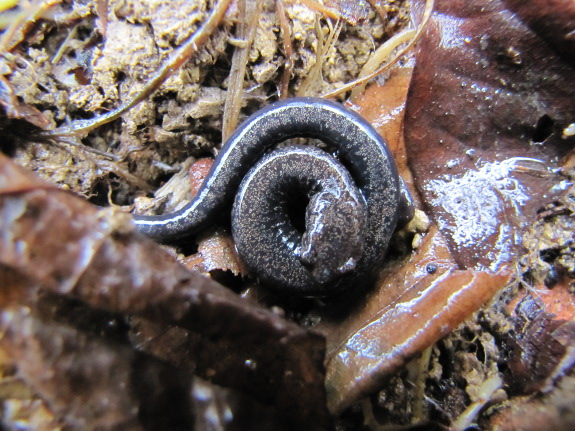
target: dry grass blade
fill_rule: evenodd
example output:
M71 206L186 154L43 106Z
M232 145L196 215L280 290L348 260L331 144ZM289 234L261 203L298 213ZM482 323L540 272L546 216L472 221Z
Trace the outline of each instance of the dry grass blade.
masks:
M394 50L404 43L409 42L415 38L417 32L415 30L409 29L395 35L378 48L370 57L362 69L359 75L359 79L370 75L376 72L380 66L382 64L387 60ZM365 89L365 84L356 86L352 91L351 96L352 100L356 99Z
M351 90L360 85L365 84L388 69L400 60L405 54L409 52L420 38L434 9L434 0L427 0L421 23L418 28L414 36L405 48L399 51L393 59L379 68L375 71L361 78L359 78L331 92L327 93L322 96L324 98L332 98Z

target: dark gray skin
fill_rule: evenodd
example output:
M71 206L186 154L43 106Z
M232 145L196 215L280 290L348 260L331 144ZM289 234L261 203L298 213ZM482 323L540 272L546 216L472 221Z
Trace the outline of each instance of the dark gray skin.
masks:
M286 289L302 291L321 290L342 275L354 270L363 253L365 223L367 219L367 205L346 168L330 155L315 147L292 146L274 151L268 154L253 167L243 180L233 206L232 219L239 221L231 226L237 250L245 262L258 276L264 284ZM290 216L290 209L301 207L305 196L309 200L305 214L305 231L301 232L294 226Z
M321 250L324 236L320 235L314 240L314 234L310 235L312 246L296 246L291 248L289 255L311 274L308 285L290 282L296 278L286 257L281 261L285 264L273 270L274 274L264 276L266 268L250 268L271 287L305 295L327 294L373 274L383 261L389 240L397 224L400 206L409 207L400 196L400 183L395 164L383 138L359 115L337 103L315 98L293 98L268 105L247 119L226 142L196 197L181 210L174 213L156 216L135 216L134 220L139 231L159 241L170 241L193 235L218 218L230 205L241 181L261 157L278 143L294 137L307 137L319 139L334 148L343 165L347 167L367 206L367 217L364 227L363 249L359 260L355 265L348 265L352 274L333 280L334 267L345 269L339 262L354 259L354 247L342 247L349 255L339 254L338 247L332 248L334 255L330 256L331 252L317 252L313 258L311 249ZM278 254L286 256L280 234L275 234L262 241ZM256 233L259 225L233 217L232 224ZM322 284L321 272L328 274L331 281ZM333 229L338 230L343 223L341 217ZM255 260L266 262L265 258Z

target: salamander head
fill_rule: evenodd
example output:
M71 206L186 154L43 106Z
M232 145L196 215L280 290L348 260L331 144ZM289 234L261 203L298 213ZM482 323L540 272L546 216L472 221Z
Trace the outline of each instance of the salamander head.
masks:
M361 196L354 196L346 192L335 191L328 188L312 196L306 214L306 228L298 254L300 261L311 272L313 277L321 286L333 281L342 275L354 270L363 253L364 232L367 216L366 204Z

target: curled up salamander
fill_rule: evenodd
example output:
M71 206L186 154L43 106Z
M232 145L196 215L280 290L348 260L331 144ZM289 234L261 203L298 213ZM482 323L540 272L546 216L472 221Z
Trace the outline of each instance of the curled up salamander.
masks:
M272 288L304 295L324 295L370 276L381 266L391 236L399 219L408 220L414 214L410 197L398 175L394 161L383 139L361 116L337 103L315 98L293 98L270 104L248 118L226 142L197 195L182 209L173 213L155 216L134 215L134 219L139 231L159 241L169 241L195 234L229 208L235 196L232 212L232 233L240 256L262 283ZM306 137L320 139L337 152L337 158L313 146L296 146L271 150L279 143L293 137ZM293 210L307 201L305 223L299 223Z

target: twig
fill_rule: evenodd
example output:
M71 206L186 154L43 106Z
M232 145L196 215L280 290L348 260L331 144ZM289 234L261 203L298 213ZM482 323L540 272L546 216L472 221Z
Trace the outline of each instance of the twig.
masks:
M138 187L145 192L149 192L154 189L144 180L132 174L118 164L120 158L80 144L76 142L71 141L70 138L56 140L53 144L75 157L79 157L95 166L92 171L101 173L98 175L101 177L103 173L112 173ZM68 145L78 149L83 150L84 154L76 154L66 147ZM74 166L66 166L65 169L70 170L75 169L78 171L84 170L80 165ZM47 170L49 169L56 170L56 167L45 166L41 169ZM92 153L101 156L103 159L92 157L88 153ZM57 168L64 168L62 165Z
M284 5L283 0L276 0L276 12L280 23L280 27L282 35L282 44L283 42L285 60L284 69L280 82L280 99L283 99L287 97L289 88L289 82L291 78L291 75L294 64L293 59L293 46L291 36L291 32L287 18L286 11Z
M112 121L120 117L130 109L145 99L159 87L162 83L185 63L203 45L220 23L229 5L231 0L220 0L208 18L200 28L192 35L188 41L172 54L162 67L149 81L144 87L140 93L131 100L112 111L106 114L87 120L76 120L69 126L57 128L52 130L39 133L40 137L52 138L75 135L79 136L84 135L94 129Z
M417 376L416 376L414 396L412 408L412 418L411 423L414 424L424 421L425 412L424 405L425 383L428 376L428 372L433 346L428 346L422 353L417 362Z
M66 136L59 139L59 142L76 147L84 151L93 153L105 158L111 161L116 161L116 162L120 161L120 157L117 156L82 144L76 137L70 137Z
M222 124L222 140L224 141L230 136L237 126L240 111L241 107L243 88L248 57L256 33L259 18L262 7L262 0L257 0L255 5L250 8L249 15L246 11L246 4L253 4L244 0L240 0L238 4L239 11L238 20L237 35L244 43L235 47L231 66L229 84L224 109Z

